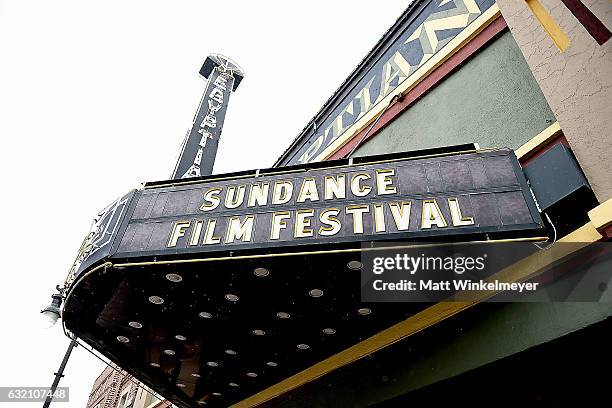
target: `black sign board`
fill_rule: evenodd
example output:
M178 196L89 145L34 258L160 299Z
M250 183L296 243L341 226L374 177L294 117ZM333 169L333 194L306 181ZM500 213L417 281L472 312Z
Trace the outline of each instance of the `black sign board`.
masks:
M275 169L226 177L222 175L194 181L155 183L135 193L119 234L114 241L114 257L121 258L188 254L247 249L253 251L269 248L386 240L430 240L453 237L457 240L468 240L476 234L493 238L533 235L542 231L542 223L516 158L511 150L494 150L416 158L395 158L391 160L375 160L349 165L334 162L279 171Z

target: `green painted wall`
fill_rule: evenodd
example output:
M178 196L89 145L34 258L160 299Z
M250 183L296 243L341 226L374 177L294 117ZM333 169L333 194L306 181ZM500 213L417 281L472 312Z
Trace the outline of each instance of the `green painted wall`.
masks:
M482 147L504 147L517 148L556 121L554 116L510 32L506 31L491 44L442 82L394 121L356 151L355 156L397 152L475 142Z

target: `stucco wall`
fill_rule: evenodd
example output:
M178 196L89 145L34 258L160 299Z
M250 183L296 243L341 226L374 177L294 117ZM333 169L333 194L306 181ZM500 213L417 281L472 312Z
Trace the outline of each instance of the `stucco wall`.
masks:
M512 0L497 0L503 15L557 119L577 158L600 202L604 201L612 197L612 98L612 39L600 46L560 0L540 0L541 4L570 39L569 48L564 52L560 51L535 17L524 1ZM612 31L612 3L608 0L582 0L604 25Z
M556 120L510 32L506 31L491 44L440 84L356 151L355 156L404 151L474 142L480 143L480 147L504 147L517 148L543 130Z

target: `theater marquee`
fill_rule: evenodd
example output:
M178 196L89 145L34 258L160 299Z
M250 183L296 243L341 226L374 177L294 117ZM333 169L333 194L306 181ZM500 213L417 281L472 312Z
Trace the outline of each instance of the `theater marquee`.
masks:
M497 150L419 158L397 158L392 160L356 163L319 168L301 168L278 172L274 170L177 184L156 183L136 192L117 249L118 254L125 256L214 251L236 249L390 239L433 239L441 236L483 234L496 237L520 234L527 235L541 228L541 222L515 157L510 150Z
M372 241L386 242L464 241L542 236L545 229L514 153L509 150L474 150L470 145L443 149L329 162L197 178L154 182L123 196L98 214L68 279L69 289L62 316L68 330L181 407L193 407L205 402L211 406L229 406L354 344L356 338L367 338L406 318L407 308L393 303L363 303L357 295L362 274L357 272L365 245L376 253L389 245L372 245ZM411 312L422 310L424 304L414 303ZM336 330L343 335L331 339Z

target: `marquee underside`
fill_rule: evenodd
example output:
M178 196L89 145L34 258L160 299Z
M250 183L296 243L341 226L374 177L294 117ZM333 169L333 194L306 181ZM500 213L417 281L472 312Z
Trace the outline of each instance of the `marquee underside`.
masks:
M111 265L100 267L81 279L72 290L63 313L68 329L147 384L169 398L180 401L185 405L228 406L270 386L426 308L429 304L365 303L360 302L360 273L351 262L359 260L359 252L347 250L319 253L190 262Z

